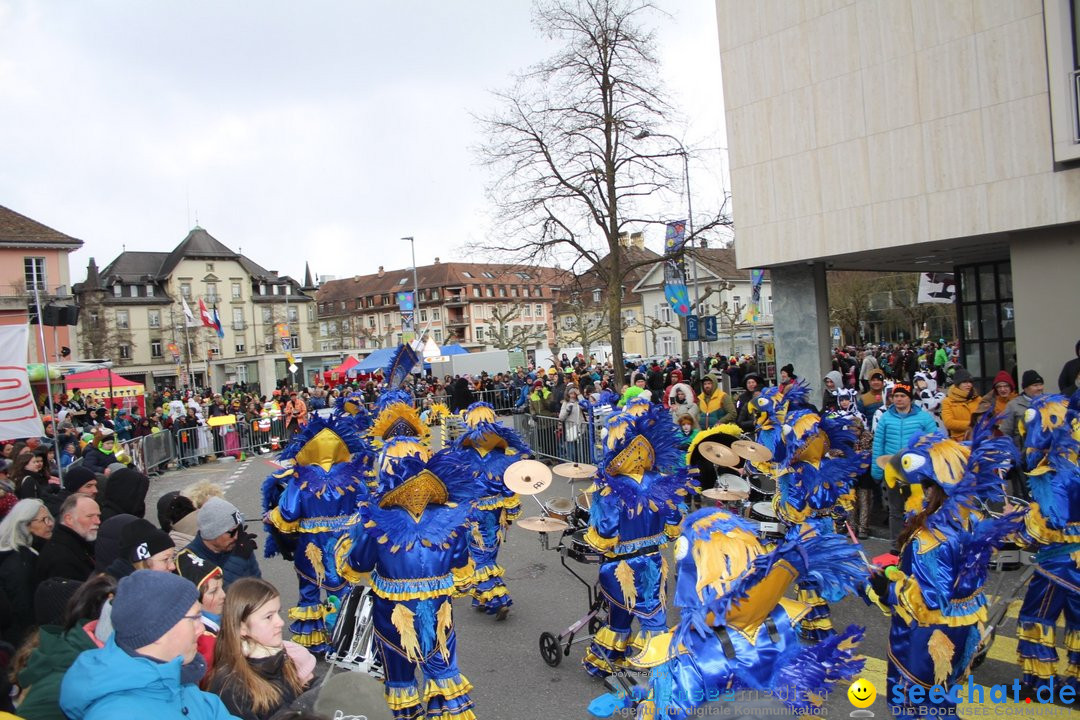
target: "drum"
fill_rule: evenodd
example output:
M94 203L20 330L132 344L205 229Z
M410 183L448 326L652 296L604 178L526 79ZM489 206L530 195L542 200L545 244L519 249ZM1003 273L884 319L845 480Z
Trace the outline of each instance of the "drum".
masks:
M752 474L748 476L748 483L750 487L750 499L752 503L765 502L770 502L775 494L776 490L776 484L775 480L772 476L765 474Z
M565 553L572 559L580 563L587 564L601 564L604 560L604 555L583 540L587 530L577 530L568 540L568 546Z
M550 499L544 504L545 514L549 517L560 520L568 524L572 524L572 519L575 509L574 501L569 498L561 497Z
M765 538L782 538L784 535L784 530L770 502L761 501L752 504L750 510L750 519L758 521L759 525L758 532L760 537Z
M724 473L718 477L715 485L715 489L729 493L739 495L745 498L750 496L751 486L747 480L738 475L730 473Z
M586 528L589 522L591 507L591 494L586 492L580 492L575 497L574 523L577 528Z
M383 667L376 648L373 621L373 608L374 596L369 587L363 586L354 586L343 599L331 636L331 648L326 655L327 662L345 669L363 672L379 679L383 679Z

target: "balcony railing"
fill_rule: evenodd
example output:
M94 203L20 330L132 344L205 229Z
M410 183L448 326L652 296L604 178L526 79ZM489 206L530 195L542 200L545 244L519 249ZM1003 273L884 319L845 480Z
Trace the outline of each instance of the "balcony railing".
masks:
M467 298L461 295L448 295L444 303L446 306L451 307L462 306L468 303Z

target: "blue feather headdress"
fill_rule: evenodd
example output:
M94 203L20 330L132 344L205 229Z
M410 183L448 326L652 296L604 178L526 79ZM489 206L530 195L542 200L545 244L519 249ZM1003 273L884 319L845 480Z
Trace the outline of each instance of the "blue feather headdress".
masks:
M1044 455L1045 460L1027 473L1028 483L1032 497L1038 504L1041 512L1054 528L1065 528L1070 522L1070 499L1077 495L1077 487L1080 483L1080 468L1077 463L1080 452L1080 391L1076 391L1069 400L1064 417L1051 431ZM1043 416L1048 413L1043 407L1037 406L1036 402L1047 396L1040 396L1028 411L1034 410L1037 416ZM1026 435L1024 451L1028 449ZM1042 422L1037 418L1032 422Z
M809 402L810 394L810 384L804 379L800 379L786 387L782 394L783 403L792 409L809 407L811 403Z
M670 413L660 405L652 404L637 415L625 412L616 414L609 418L607 424L608 432L606 450L602 463L603 468L608 468L639 435L650 446L653 460L650 468L663 472L672 472L686 467L685 455L679 448L678 430L671 421Z
M334 414L326 418L314 414L309 416L309 421L292 439L280 454L280 460L294 459L307 443L313 439L323 430L328 430L338 436L351 454L370 454L371 448L362 436L355 423L350 421L348 417Z
M401 344L392 357L384 372L384 376L390 388L396 390L412 371L419 361L419 357L414 349L409 344Z

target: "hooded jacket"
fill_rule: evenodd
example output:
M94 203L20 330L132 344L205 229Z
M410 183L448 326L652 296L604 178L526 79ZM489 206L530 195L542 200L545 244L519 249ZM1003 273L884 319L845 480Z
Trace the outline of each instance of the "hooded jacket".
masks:
M981 402L981 398L973 392L970 396L962 390L956 384L949 388L941 407L941 416L951 439L958 441L963 441L971 430L972 424L972 417Z
M64 578L83 582L88 579L95 569L94 544L85 540L73 530L62 524L56 524L52 538L44 546L40 552L37 565L37 578L39 582L49 578Z
M823 412L836 407L837 403L836 397L833 391L825 387L823 390L821 408ZM840 371L834 370L827 373L825 378L833 380L834 384L834 390L840 390L844 389L843 377Z
M181 657L163 664L148 658L131 656L117 646L111 637L103 648L86 651L77 658L61 684L60 706L70 720L116 720L120 718L152 718L156 720L229 720L233 719L218 696L199 690L195 684L181 684Z
M679 382L669 387L664 397L664 403L669 409L673 419L677 424L678 418L684 415L690 415L697 424L700 411L695 401L695 397L693 392L689 385ZM684 397L684 402L680 403L676 401L676 391L682 390Z
M104 495L101 499L101 518L102 522L118 514L129 514L142 519L145 515L145 500L149 487L149 480L146 475L132 468L126 468L111 473L105 488Z
M65 674L81 652L97 647L94 640L80 624L67 631L58 626L45 626L40 628L38 646L31 654L26 665L18 676L19 686L29 688L19 707L19 716L27 720L66 720L58 704L61 682Z

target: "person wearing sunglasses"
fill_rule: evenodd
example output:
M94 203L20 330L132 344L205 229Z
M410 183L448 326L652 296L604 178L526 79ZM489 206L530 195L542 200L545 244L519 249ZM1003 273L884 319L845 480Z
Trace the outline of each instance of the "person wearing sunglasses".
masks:
M243 516L235 505L220 497L211 497L198 511L198 532L188 547L191 552L221 568L224 576L224 584L226 588L237 579L244 577L261 578L261 571L254 553L256 547L254 536L245 530Z

